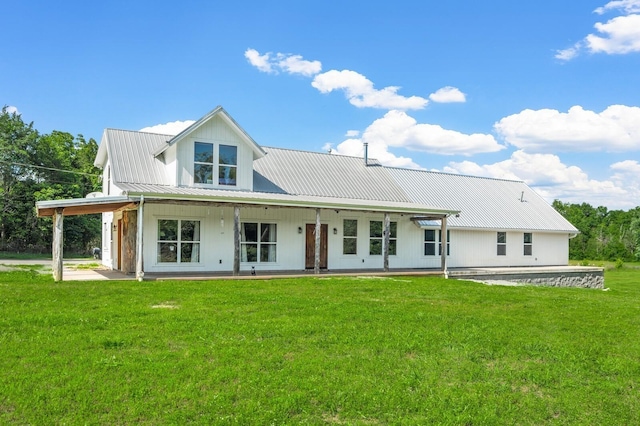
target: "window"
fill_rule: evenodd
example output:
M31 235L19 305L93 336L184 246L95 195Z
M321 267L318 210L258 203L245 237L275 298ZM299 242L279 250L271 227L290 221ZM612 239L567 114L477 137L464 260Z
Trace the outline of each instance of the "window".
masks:
M527 256L531 256L532 254L532 233L524 233L524 255Z
M438 243L438 255L440 256L442 253L441 230L428 229L425 230L424 243L424 254L428 256L436 256L436 240ZM450 255L450 232L451 231L447 230L447 256Z
M501 256L506 255L506 232L497 232L497 255Z
M194 147L194 183L199 184L213 184L213 172L214 168L213 159L213 144L199 142L195 142Z
M436 231L432 229L425 230L424 245L424 254L428 256L435 256L436 235Z
M199 263L200 234L200 221L190 220L181 220L159 219L158 224L157 262L162 263Z
M241 262L248 262L258 263L266 262L276 262L276 253L277 231L276 224L264 223L241 223Z
M353 255L357 254L357 220L353 219L343 219L343 254L348 255Z
M237 163L237 146L221 145L219 147L219 179L218 181L219 185L229 185L234 186L236 185Z
M370 221L370 255L381 255L383 250L383 221ZM390 222L389 249L389 255L396 255L397 239L397 222Z

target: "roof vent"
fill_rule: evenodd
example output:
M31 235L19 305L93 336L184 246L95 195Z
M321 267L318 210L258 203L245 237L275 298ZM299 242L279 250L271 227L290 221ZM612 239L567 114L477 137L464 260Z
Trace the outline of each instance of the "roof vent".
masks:
M368 166L368 143L364 142L366 143L363 143L364 151L364 160L365 166Z

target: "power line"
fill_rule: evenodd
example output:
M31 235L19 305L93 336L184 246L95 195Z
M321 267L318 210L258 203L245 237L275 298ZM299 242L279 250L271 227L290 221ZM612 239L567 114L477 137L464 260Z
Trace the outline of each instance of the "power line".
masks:
M22 163L16 162L12 162L1 160L0 159L0 163L3 163L13 165L43 169L60 172L67 173L77 174L89 176L101 176L101 174L95 174L83 172L66 170L48 167L43 166L39 166Z

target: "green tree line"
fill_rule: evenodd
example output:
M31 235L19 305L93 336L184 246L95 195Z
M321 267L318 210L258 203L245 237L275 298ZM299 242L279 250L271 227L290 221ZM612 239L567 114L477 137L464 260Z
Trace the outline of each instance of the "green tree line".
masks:
M563 203L555 199L552 206L580 231L578 235L571 239L569 245L569 258L576 260L609 260L640 261L640 206L627 211L617 210L609 210L604 206L593 207L587 203L577 204Z
M0 251L44 253L51 251L52 235L52 218L38 218L35 206L36 201L53 199L82 198L91 192L99 191L101 187L101 171L92 165L99 146L94 139L86 140L81 134L75 137L66 132L54 131L49 134L40 134L31 123L25 123L18 112L9 112L5 105L0 113ZM85 215L64 218L64 251L76 253L86 252L93 246L100 247L101 220L99 215Z

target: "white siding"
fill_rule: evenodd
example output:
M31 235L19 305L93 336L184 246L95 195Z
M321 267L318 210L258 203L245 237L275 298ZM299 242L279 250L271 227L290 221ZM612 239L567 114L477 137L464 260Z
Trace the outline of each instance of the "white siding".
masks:
M220 144L235 146L238 148L237 155L237 185L233 187L213 185L213 187L224 189L253 190L253 151L221 118L216 116L200 127L186 138L177 144L177 182L179 186L193 186L194 141L202 142L214 144L214 164L218 164L218 148ZM217 182L217 168L214 171L214 182Z
M215 271L231 271L233 267L233 207L208 207L152 204L148 202L145 206L144 231L144 269L148 272L190 271L194 272ZM568 235L559 233L533 233L533 255L524 256L523 232L507 232L507 255L497 256L497 235L495 231L478 231L450 229L450 255L448 259L449 267L555 265L566 265L568 260ZM328 225L328 270L361 269L379 270L383 268L383 255L369 255L369 221L383 221L384 214L321 210L321 223ZM305 269L305 224L315 224L315 209L245 207L240 209L240 222L276 223L277 227L277 261L262 263L241 263L241 271L250 271L253 265L257 271L286 270L293 271ZM161 264L157 262L157 219L187 219L200 221L201 231L200 262L192 264ZM391 221L397 222L397 254L389 257L390 268L440 268L440 255L428 256L424 256L424 229L420 229L405 215L391 215ZM343 219L358 219L357 255L343 255ZM304 232L297 232L300 226Z

